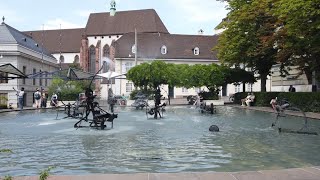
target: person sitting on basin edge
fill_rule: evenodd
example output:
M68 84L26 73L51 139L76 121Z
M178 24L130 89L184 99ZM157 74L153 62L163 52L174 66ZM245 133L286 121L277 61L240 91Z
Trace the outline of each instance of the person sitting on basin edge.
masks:
M255 97L253 93L248 93L247 97L243 99L241 99L242 105L240 106L246 106L244 105L250 106L250 103L254 102Z

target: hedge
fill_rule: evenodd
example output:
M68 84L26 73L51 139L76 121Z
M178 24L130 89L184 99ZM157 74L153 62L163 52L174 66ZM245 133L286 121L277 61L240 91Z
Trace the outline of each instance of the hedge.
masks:
M219 98L218 93L213 92L209 91L210 92L202 91L204 92L200 92L199 94L203 99L204 100L218 100Z
M0 109L7 109L8 108L6 104L0 104Z
M291 104L291 105L299 108L304 111L309 112L320 112L320 92L252 92L255 96L255 101L254 105L257 106L270 106L270 100L276 97L280 100L283 99L287 99ZM235 98L234 103L239 104L241 104L241 99L245 98L248 94L247 92L241 92L235 94Z

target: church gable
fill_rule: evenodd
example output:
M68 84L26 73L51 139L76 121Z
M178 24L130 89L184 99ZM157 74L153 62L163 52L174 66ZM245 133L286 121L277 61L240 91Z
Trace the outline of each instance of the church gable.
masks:
M101 35L108 35L123 34L131 32L134 32L136 27L138 32L146 32L150 33L155 32L165 33L169 33L167 29L154 9L148 9L144 10L122 11L117 12L114 16L111 16L109 12L105 13L91 13L86 26L86 33L88 36Z

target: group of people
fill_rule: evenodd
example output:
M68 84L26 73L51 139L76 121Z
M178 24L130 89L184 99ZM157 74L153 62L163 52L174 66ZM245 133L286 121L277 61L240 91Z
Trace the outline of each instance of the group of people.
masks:
M35 92L34 95L34 100L36 108L46 108L47 106L48 93L43 89L41 87L41 92L38 87ZM53 108L54 107L58 106L58 97L56 93L53 93L51 97L50 104Z
M37 108L46 108L47 106L48 93L43 89L41 87L41 92L38 87L33 95L34 100L36 109ZM22 88L20 90L16 90L13 86L13 89L18 93L16 94L18 97L18 109L19 107L21 111L22 110L24 105L24 98L25 94L24 87L20 87ZM53 95L51 97L50 105L54 107L58 106L58 97L54 92Z

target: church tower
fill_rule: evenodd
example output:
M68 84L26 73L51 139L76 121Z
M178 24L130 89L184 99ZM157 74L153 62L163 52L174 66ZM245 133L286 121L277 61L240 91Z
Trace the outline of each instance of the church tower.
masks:
M116 4L115 0L111 0L110 5L111 5L110 10L110 16L114 16L116 12Z

